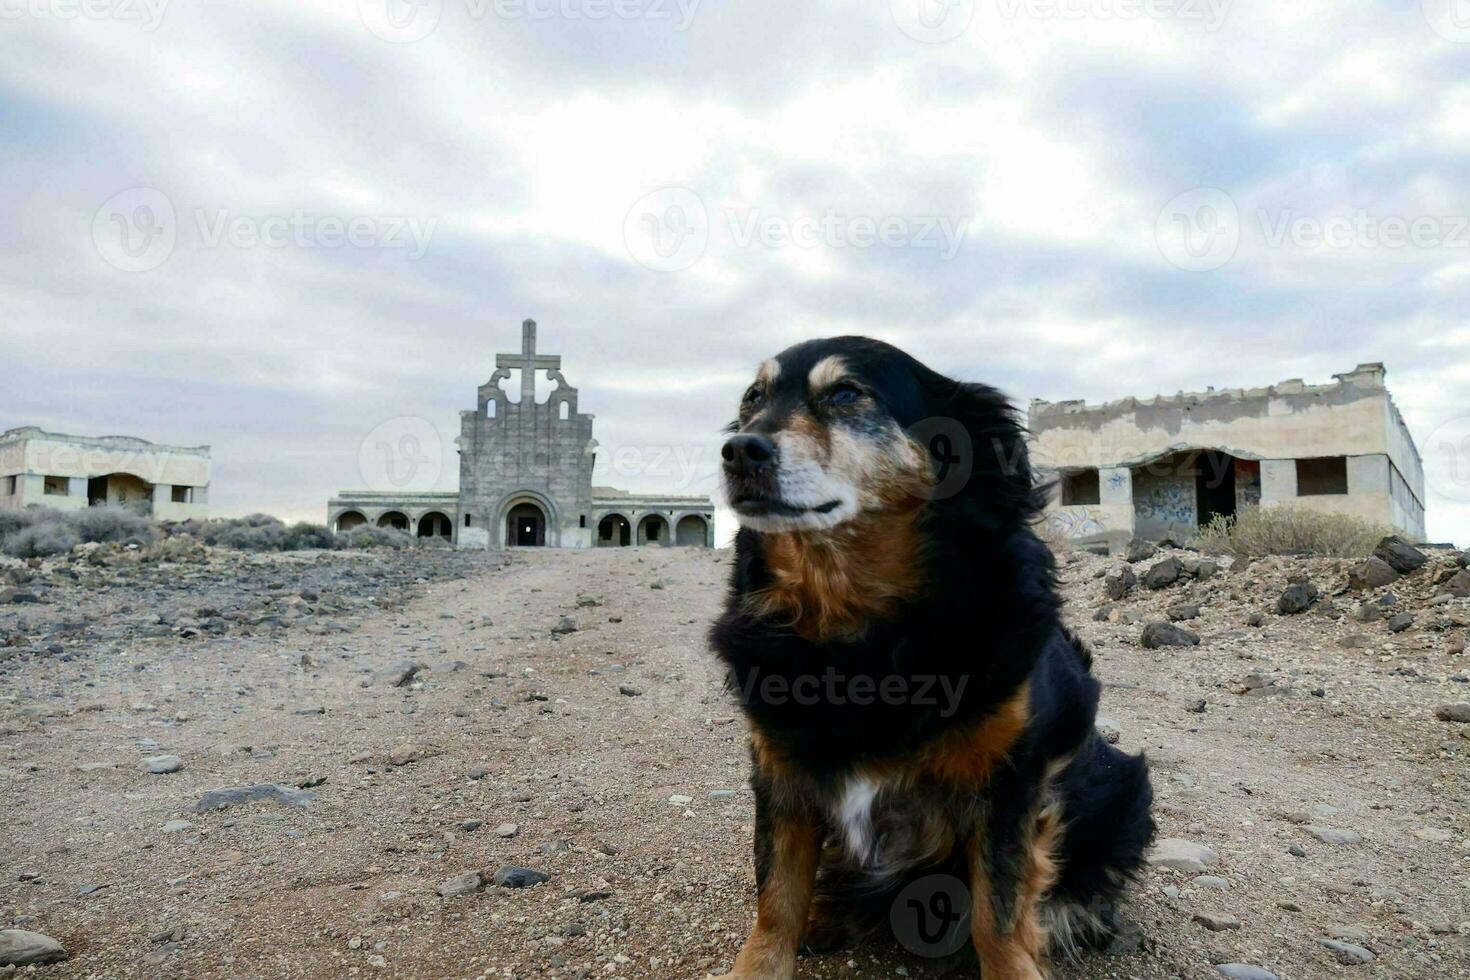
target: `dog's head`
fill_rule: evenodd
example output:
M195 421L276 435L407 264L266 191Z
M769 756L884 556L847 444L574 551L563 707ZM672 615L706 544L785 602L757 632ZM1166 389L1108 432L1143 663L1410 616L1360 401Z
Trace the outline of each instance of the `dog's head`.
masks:
M764 362L742 399L738 417L722 450L726 496L742 525L761 532L818 531L836 527L861 516L934 505L985 523L1010 522L1038 506L1020 426L1007 400L992 388L948 380L891 345L862 337L841 337L801 343Z

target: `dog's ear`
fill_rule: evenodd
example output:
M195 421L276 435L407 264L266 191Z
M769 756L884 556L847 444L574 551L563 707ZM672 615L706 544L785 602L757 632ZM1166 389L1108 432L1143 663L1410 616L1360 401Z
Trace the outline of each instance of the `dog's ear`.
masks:
M1018 412L1000 391L983 384L959 382L936 375L924 385L931 418L919 426L926 431L914 434L927 447L935 467L934 504L991 528L1006 528L1035 518L1045 505L1047 489L1036 485L1030 463L1025 430Z

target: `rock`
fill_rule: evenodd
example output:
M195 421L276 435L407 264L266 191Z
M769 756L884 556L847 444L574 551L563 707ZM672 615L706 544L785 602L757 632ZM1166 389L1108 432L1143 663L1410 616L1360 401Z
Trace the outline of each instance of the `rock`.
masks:
M1373 552L1373 556L1384 562L1401 574L1407 574L1417 570L1428 562L1428 556L1398 536L1390 536L1381 540Z
M1240 929L1242 925L1240 920L1225 914L1203 913L1197 913L1192 916L1194 921L1202 925L1207 929L1213 932L1217 932Z
M619 693L628 697L636 697L642 695L642 690L631 685L624 684L619 686Z
M550 880L550 875L527 868L510 865L505 865L496 870L494 877L495 884L500 887L513 888L519 888L530 887Z
M1328 938L1318 938L1318 943L1331 951L1339 964L1346 965L1359 965L1372 962L1376 957L1372 952L1360 946L1350 943Z
M1415 617L1413 613L1409 612L1401 612L1390 619L1387 624L1388 630L1393 633L1400 633L1405 631L1414 625Z
M1349 570L1349 583L1352 587L1360 589L1374 589L1383 587L1392 583L1400 577L1400 573L1382 559L1375 556L1370 558Z
M555 635L563 635L576 632L579 628L577 623L572 617L563 615L551 629L550 632Z
M1144 627L1141 640L1143 646L1148 649L1167 647L1194 646L1200 643L1200 637L1188 629L1164 622L1151 622Z
M1144 577L1144 583L1148 589L1153 590L1163 589L1177 582L1183 573L1182 566L1178 558L1167 558L1150 567Z
M686 806L693 802L692 797L681 794L674 794L669 797L668 802L677 806Z
M1217 562L1210 560L1200 560L1194 573L1195 578L1201 581L1207 580L1212 578L1219 573L1220 566Z
M447 880L439 885L436 890L437 894L443 898L461 897L475 892L483 886L484 880L479 872L467 872Z
M1220 856L1216 851L1204 845L1182 839L1166 838L1156 842L1148 855L1148 860L1151 865L1197 874L1220 863Z
M400 767L416 761L419 757L419 751L416 746L409 744L401 744L390 751L388 759L390 765Z
M1117 745L1121 738L1121 730L1117 722L1110 719L1099 718L1096 722L1096 730L1107 744Z
M195 812L206 812L255 801L271 801L297 808L306 808L316 797L317 793L279 784L262 784L223 788L206 792L194 806Z
M0 933L0 966L44 965L65 961L69 954L59 942L49 936L21 929L2 929Z
M478 781L484 779L489 775L489 771L484 768L478 767L470 770L467 775L471 781Z
M519 833L519 828L518 824L511 822L505 822L498 826L494 831L495 835L501 838L508 839L515 837Z
M1335 828L1319 825L1308 824L1303 826L1303 830L1323 843L1334 845L1354 844L1361 840L1361 835L1354 831Z
M1318 600L1320 593L1316 585L1308 580L1291 584L1284 590L1277 603L1277 613L1284 615L1295 615L1306 611L1314 603Z
M1216 876L1202 875L1195 878L1193 882L1197 887L1208 888L1221 891L1229 890L1229 883L1226 879Z
M1111 600L1118 601L1125 597L1134 587L1137 583L1137 577L1132 568L1125 566L1115 574L1107 576L1105 580L1105 588Z
M1186 706L1186 711L1193 713L1205 713L1207 705L1205 699L1195 699Z
M1280 980L1276 975L1264 969L1252 965L1236 963L1215 965L1215 970L1231 980Z
M1146 540L1135 538L1127 545L1126 560L1131 563L1149 560L1157 554L1157 547Z
M1457 598L1470 598L1470 571L1460 570L1445 585L1446 591L1451 595Z
M1201 609L1200 605L1189 603L1181 603L1170 606L1166 611L1170 620L1176 622L1192 620L1199 617Z
M483 826L483 821L477 818L470 818L461 822L459 826L462 831L467 832L475 832Z
M1439 705L1434 710L1435 715L1438 720L1447 722L1470 723L1470 703L1461 702Z
M168 774L180 771L183 767L182 759L173 755L159 755L145 758L140 762L139 767L145 771L154 774Z
M1333 926L1328 929L1329 937L1342 941L1361 944L1370 941L1370 935L1366 930L1355 926Z
M186 831L194 827L193 823L180 819L166 821L162 828L163 832L170 834Z

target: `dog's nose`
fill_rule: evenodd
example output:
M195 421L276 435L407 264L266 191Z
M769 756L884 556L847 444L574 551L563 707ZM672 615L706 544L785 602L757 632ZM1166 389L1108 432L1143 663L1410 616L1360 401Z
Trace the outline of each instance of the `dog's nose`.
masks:
M722 456L725 468L732 473L743 475L756 473L773 465L777 451L773 442L764 436L756 434L739 434L729 438L722 448Z

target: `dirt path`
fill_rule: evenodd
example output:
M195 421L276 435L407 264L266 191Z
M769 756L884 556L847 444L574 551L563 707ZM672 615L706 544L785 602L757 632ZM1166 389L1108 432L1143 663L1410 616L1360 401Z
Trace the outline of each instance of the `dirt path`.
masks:
M424 597L394 611L368 613L350 633L138 642L127 655L29 664L0 699L0 909L7 921L60 939L71 960L39 969L44 977L694 977L729 964L754 911L743 725L702 639L722 595L728 553L644 550L518 553L510 568L428 585ZM1470 975L1466 747L1459 726L1435 721L1429 706L1466 697L1465 660L1436 641L1389 651L1339 649L1334 636L1350 627L1323 618L1244 627L1251 596L1232 602L1227 584L1194 625L1206 642L1188 650L1143 651L1136 624L1091 621L1104 560L1087 557L1068 567L1073 619L1098 646L1105 705L1125 747L1146 747L1154 760L1162 835L1204 843L1220 854L1215 883L1163 868L1148 873L1130 909L1143 939L1058 967L1059 978L1218 976L1210 963L1256 963L1282 977ZM974 976L965 960L925 961L881 945L802 961L799 977ZM306 808L256 801L202 814L193 808L207 790L260 783L317 784ZM452 877L510 864L546 872L550 881L520 890L488 884L457 898L435 894ZM1317 940L1336 928L1376 958L1348 968ZM157 776L138 769L140 758L175 754L183 770ZM1242 927L1214 933L1191 919L1197 912L1234 916ZM1358 841L1332 845L1316 839L1302 824L1349 830ZM1232 693L1251 671L1276 681L1266 695ZM408 660L428 667L400 688L393 666ZM552 632L569 615L576 631Z

